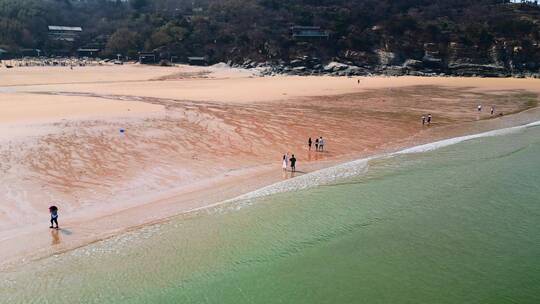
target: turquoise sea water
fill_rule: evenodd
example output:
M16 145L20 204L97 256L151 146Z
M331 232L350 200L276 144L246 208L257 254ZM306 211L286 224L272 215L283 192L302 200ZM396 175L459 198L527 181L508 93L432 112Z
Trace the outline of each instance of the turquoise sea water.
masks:
M184 216L167 223L149 227L24 266L12 272L0 274L0 303L414 303L540 303L540 127L530 127L510 134L475 139L428 152L399 155L372 160L366 174L309 189L278 194L254 200L235 202Z

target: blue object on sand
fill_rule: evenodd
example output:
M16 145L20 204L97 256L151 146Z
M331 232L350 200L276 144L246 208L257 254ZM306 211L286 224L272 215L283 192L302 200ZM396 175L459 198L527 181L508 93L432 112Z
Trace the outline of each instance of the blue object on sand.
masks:
M120 129L120 133L125 133L125 129Z

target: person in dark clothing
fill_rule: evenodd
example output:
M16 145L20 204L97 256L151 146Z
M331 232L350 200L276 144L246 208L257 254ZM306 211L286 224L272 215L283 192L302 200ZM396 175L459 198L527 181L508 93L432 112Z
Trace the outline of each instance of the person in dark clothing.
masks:
M297 159L296 159L294 154L292 154L292 158L291 156L290 161L291 171L293 172L297 171L295 169L295 166Z
M51 224L50 228L54 228L59 229L58 220L58 209L56 206L52 206L48 208L51 215L51 219L50 220ZM54 227L54 224L56 224L56 227Z
M308 142L308 147L310 151L312 146L312 141L311 137L309 137Z
M315 141L315 146L317 152L319 149L319 140L317 137Z

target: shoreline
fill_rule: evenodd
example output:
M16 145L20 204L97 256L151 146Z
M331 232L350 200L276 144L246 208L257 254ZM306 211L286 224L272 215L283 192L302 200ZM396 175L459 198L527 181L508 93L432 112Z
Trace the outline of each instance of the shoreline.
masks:
M245 196L280 183L287 183L298 179L283 179L276 176L275 172L282 173L277 164L267 164L259 166L236 170L234 179L226 174L216 179L207 179L182 187L184 191L177 189L156 195L154 200L106 215L99 221L123 223L114 227L103 233L84 235L70 244L59 247L51 245L38 251L25 249L11 254L12 258L3 257L0 266L0 271L9 271L23 265L55 255L67 252L129 232L148 226L164 223L176 218L238 200ZM415 134L401 141L392 142L383 147L366 153L353 153L322 161L315 161L308 164L306 174L313 174L320 171L364 159L370 159L383 156L443 140L449 140L468 135L474 136L480 133L521 126L540 120L540 107L525 110L515 114L456 125L450 125L432 128L429 135L421 134ZM148 208L152 204L152 209L160 211L152 215L126 226L124 220L140 213L142 209ZM12 248L6 242L25 243L24 238L16 237L0 241L3 248ZM95 226L101 223L86 219L79 222L79 228L90 221ZM25 235L28 240L35 239L28 235L37 231L26 231ZM71 234L75 226L67 225L67 233ZM252 181L256 177L257 183L246 185L246 181ZM33 248L44 245L33 242ZM99 231L96 226L95 231ZM50 243L48 239L45 243Z

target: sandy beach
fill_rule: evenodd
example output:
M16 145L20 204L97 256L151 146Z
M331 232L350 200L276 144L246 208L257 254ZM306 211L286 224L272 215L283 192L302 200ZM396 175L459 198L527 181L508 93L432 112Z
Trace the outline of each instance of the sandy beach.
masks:
M29 67L0 70L0 259L2 268L21 262L72 249L132 229L231 198L276 182L353 159L445 138L527 122L538 114L536 109L540 92L540 80L522 79L386 77L300 77L290 76L258 77L255 72L217 67L154 67L129 64L124 66L66 67ZM61 238L53 237L48 228L48 207L52 203L60 208ZM281 171L281 156L287 152L296 155L299 161L296 174ZM326 152L307 151L307 139L320 136L326 139ZM430 113L434 116L432 126L422 126L420 116ZM478 104L483 105L483 112L475 111ZM495 106L495 115L490 115L490 106Z

